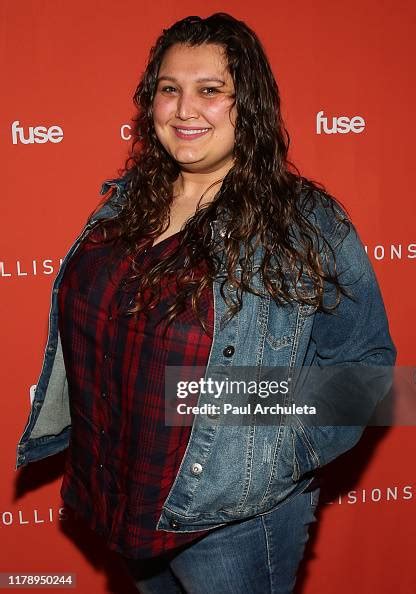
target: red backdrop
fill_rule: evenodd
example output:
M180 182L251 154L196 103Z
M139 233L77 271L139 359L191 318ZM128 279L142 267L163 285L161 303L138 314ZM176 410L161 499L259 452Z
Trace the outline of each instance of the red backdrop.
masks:
M61 454L15 473L15 445L25 424L30 402L30 387L37 382L46 330L50 286L62 256L99 200L98 189L102 180L116 175L128 152L127 125L134 111L130 100L150 48L162 28L187 15L227 11L251 25L263 40L281 90L284 115L292 138L291 157L304 174L322 182L347 207L360 232L381 285L401 365L413 365L416 246L413 185L415 123L414 38L412 29L416 16L416 5L411 1L371 0L336 3L326 0L289 2L260 0L256 2L183 0L135 1L0 0L0 55L3 87L1 95L0 138L2 185L0 249L2 426L0 516L0 572L76 572L78 593L133 593L114 555L107 552L100 541L62 513L59 492L63 458ZM415 480L414 461L416 438L414 427L369 430L357 448L326 469L332 486L323 494L318 527L313 532L298 590L304 594L390 593L413 594L416 590L416 569L412 545L416 540ZM40 127L31 138L30 128Z

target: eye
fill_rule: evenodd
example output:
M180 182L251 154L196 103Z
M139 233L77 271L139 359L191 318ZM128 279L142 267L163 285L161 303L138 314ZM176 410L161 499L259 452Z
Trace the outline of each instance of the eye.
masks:
M216 87L206 87L202 89L202 93L206 95L214 95L220 92L218 88Z
M170 85L168 85L160 87L159 91L162 92L169 94L174 93L176 90L176 88Z

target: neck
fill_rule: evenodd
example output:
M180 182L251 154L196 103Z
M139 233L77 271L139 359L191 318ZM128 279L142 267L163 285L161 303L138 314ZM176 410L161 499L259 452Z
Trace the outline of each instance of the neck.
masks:
M174 183L174 195L183 199L191 199L200 198L206 191L207 193L206 198L210 197L211 198L217 193L220 188L222 180L231 168L233 163L227 163L227 165L212 172L199 173L182 170ZM208 190L213 183L218 182L212 188Z

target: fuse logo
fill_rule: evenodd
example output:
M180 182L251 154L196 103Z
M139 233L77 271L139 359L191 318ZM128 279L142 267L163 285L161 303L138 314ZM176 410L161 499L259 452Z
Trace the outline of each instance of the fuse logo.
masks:
M44 126L28 127L26 133L22 125L21 127L18 120L12 123L11 127L12 141L15 145L19 143L26 144L43 144L48 142L59 143L62 141L64 134L62 128L56 125L54 125L48 128Z
M357 134L362 132L365 128L365 120L360 116L355 116L351 118L344 116L335 117L329 118L325 116L323 111L321 111L316 114L316 133L319 134L346 134L350 132Z

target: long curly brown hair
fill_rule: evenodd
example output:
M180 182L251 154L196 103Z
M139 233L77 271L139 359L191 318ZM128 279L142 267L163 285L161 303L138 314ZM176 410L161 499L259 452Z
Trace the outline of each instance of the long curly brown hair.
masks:
M326 194L322 186L305 179L288 160L289 136L282 121L279 91L268 60L257 36L246 24L225 13L217 13L205 19L193 15L177 22L163 32L150 52L148 64L134 96L138 112L132 131L133 141L131 153L123 170L125 187L117 218L118 226L118 240L132 260L133 276L138 284L136 300L131 312L149 311L157 305L162 279L175 278L177 296L167 314L167 322L172 321L191 301L194 311L204 326L203 313L198 305L203 291L214 282L221 282L221 293L227 304L229 319L241 309L245 292L260 293L253 285L253 275L259 272L265 290L279 306L294 301L326 310L331 308L323 304L324 283L329 282L335 289L334 308L344 290L338 280L333 251L312 214L319 205L334 212L334 219L348 230L349 222L333 198ZM166 50L175 44L195 45L216 44L223 48L235 89L236 122L235 129L234 163L213 200L197 210L184 226L178 246L170 256L160 261L145 275L134 269L135 258L167 229L173 197L173 184L180 172L179 166L166 151L156 136L152 108L160 66ZM213 221L221 221L226 231L222 238L213 232ZM262 256L259 267L254 266L254 254L260 248ZM224 289L227 283L236 289L231 292ZM195 276L195 270L204 270L202 275ZM108 221L102 221L104 229Z

